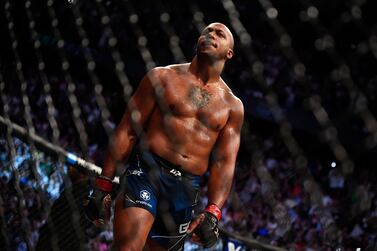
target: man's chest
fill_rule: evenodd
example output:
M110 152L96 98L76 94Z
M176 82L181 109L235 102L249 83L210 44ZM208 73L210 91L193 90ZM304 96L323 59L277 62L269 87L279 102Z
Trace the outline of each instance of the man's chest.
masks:
M229 108L227 105L224 92L221 88L214 86L209 86L203 87L189 81L183 82L185 80L175 80L164 84L162 95L159 97L161 105L165 106L165 109L174 116L181 117L188 117L196 118L205 125L214 129L215 130L219 130L225 125L229 115Z

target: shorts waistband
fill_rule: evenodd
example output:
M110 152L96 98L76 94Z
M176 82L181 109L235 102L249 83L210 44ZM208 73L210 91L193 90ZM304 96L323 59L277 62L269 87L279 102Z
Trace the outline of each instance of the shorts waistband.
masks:
M192 174L182 169L180 165L177 165L170 162L161 157L155 153L151 151L140 151L136 154L139 154L144 162L145 162L149 165L152 165L151 160L152 159L158 167L161 167L161 169L178 178L183 177L191 179L200 179L200 177L201 176Z

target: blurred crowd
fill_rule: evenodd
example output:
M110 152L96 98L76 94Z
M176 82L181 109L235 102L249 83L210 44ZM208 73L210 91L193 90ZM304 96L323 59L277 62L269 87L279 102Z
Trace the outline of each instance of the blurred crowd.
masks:
M223 226L230 231L268 243L297 250L313 251L318 250L334 250L334 241L347 250L355 250L360 247L364 250L374 250L377 236L377 197L376 176L371 176L367 170L358 170L357 174L347 176L343 175L340 167L330 163L326 166L312 159L305 168L309 169L321 191L313 191L308 188L308 181L297 166L279 141L271 138L256 138L253 142L254 154L258 152L264 157L254 166L247 163L241 163L237 171L234 192L228 204L223 222ZM336 223L336 237L331 241L327 235L327 227L322 218L329 217ZM313 201L314 196L318 196L318 202Z
M61 170L56 167L56 163L51 162L48 157L42 153L38 158L38 168L35 170L42 179L37 180L32 168L31 154L28 146L19 139L14 139L14 146L16 153L13 163L11 163L8 153L10 152L5 140L0 138L1 159L2 167L0 171L1 216L7 230L6 234L10 243L8 243L12 250L28 250L28 243L34 245L38 242L40 228L45 224L48 214L48 208L53 200L59 197L62 183L62 177ZM7 247L3 242L2 247Z
M1 247L8 247L12 250L23 251L32 249L43 251L49 250L53 247L52 242L56 238L56 245L62 250L109 250L112 239L112 228L110 224L104 229L98 229L86 219L83 212L82 205L89 191L89 181L86 173L75 168L61 163L40 151L36 151L32 154L28 145L17 138L12 138L16 155L11 163L8 154L9 150L7 142L0 138L1 159L2 167L0 171L0 190L1 220L4 220L7 240L0 238Z
M124 72L135 89L151 62L158 66L177 63L177 51L172 50L172 36L176 36L178 45L187 61L193 57L195 42L199 34L198 23L220 21L228 25L235 34L235 57L227 64L223 77L245 105L246 118L233 189L224 210L221 225L225 230L266 243L301 251L325 250L339 244L350 250L371 247L377 241L377 176L370 169L370 165L363 166L357 163L352 174L344 173L341 165L332 156L333 164L323 153L332 151L325 147L314 148L314 152L308 153L304 167L298 165L291 153L279 126L283 115L293 130L304 131L300 138L303 146L313 144L312 139L321 134L319 123L313 116L310 101L315 97L338 130L338 134L347 149L363 152L375 150L376 141L366 141L374 126L365 122L377 114L377 83L375 50L377 39L365 31L377 24L369 12L369 1L359 1L359 8L364 14L364 24L356 23L343 1L334 1L335 7L322 4L317 6L327 30L318 29L318 23L308 21L307 8L291 1L292 6L272 0L279 12L279 21L287 30L292 48L284 47L263 8L253 1L233 1L239 12L239 18L253 39L250 48L245 49L228 19L221 1L186 1L168 4L159 1L153 8L142 1L102 1L104 9L109 15L112 31L117 39L117 48L124 62ZM66 43L59 52L47 5L35 2L31 5L36 31L41 43L40 51L46 64L44 70L38 72L34 46L28 35L30 31L23 4L14 3L15 34L20 44L18 48L23 65L22 72L28 85L22 90L20 81L23 77L15 69L10 36L4 35L2 54L7 61L0 68L5 85L1 90L9 109L0 106L0 115L7 114L13 122L26 127L23 94L28 97L31 110L30 115L37 134L52 142L53 132L47 99L50 95L55 109L51 112L59 130L58 145L101 166L108 138L108 129L113 129L119 121L125 107L125 99L112 57L114 52L107 46L112 33L101 23L103 13L93 1L77 1L89 42L89 50L85 49L77 32L78 27L72 10L73 6L58 0L52 5L60 22L58 28ZM1 169L0 174L1 210L12 250L27 250L28 245L36 246L42 227L46 226L53 204L58 202L65 190L74 187L68 178L68 168L40 151L32 162L29 146L14 138L16 155L11 166L5 139L0 136ZM112 237L109 231L95 231L88 226L83 231L90 250L109 250ZM95 74L102 86L101 91L94 87L90 72L86 69L88 53L96 63ZM71 66L65 72L61 66L63 53L67 58ZM262 125L273 123L275 127L256 130L254 123ZM143 40L152 57L147 60ZM330 237L328 221L335 229ZM98 104L101 95L104 99L106 106ZM37 183L33 165L40 177ZM303 176L303 167L310 175ZM20 177L15 177L15 169L19 172ZM314 194L311 186L318 186ZM47 79L47 88L43 78L44 74ZM107 109L110 115L104 120ZM337 48L327 48L329 43Z

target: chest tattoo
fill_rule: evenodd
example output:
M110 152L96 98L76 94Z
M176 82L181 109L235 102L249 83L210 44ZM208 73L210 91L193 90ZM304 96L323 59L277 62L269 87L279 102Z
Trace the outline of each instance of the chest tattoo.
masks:
M194 86L190 88L188 94L188 98L192 104L196 106L198 108L202 108L208 105L212 94L210 93L206 90L197 86Z

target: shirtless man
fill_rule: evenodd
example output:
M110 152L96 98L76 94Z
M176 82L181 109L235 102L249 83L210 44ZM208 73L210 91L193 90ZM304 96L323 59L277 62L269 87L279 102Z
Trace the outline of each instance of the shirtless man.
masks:
M214 245L218 238L217 224L221 217L221 208L226 200L231 187L240 140L240 133L244 114L242 102L231 91L220 76L227 60L232 58L234 42L232 34L226 26L220 23L212 23L205 28L198 40L196 54L191 63L158 67L148 72L131 98L124 115L113 136L101 174L96 181L96 188L87 205L88 217L98 223L108 216L109 194L112 189L112 180L115 174L117 163L129 157L128 168L125 175L125 186L115 201L114 240L117 249L123 251L143 250L144 246L151 250L183 250L184 238L190 236L207 248ZM208 190L208 206L193 220L192 212L198 196L200 177L209 169ZM140 142L135 148L136 140Z

